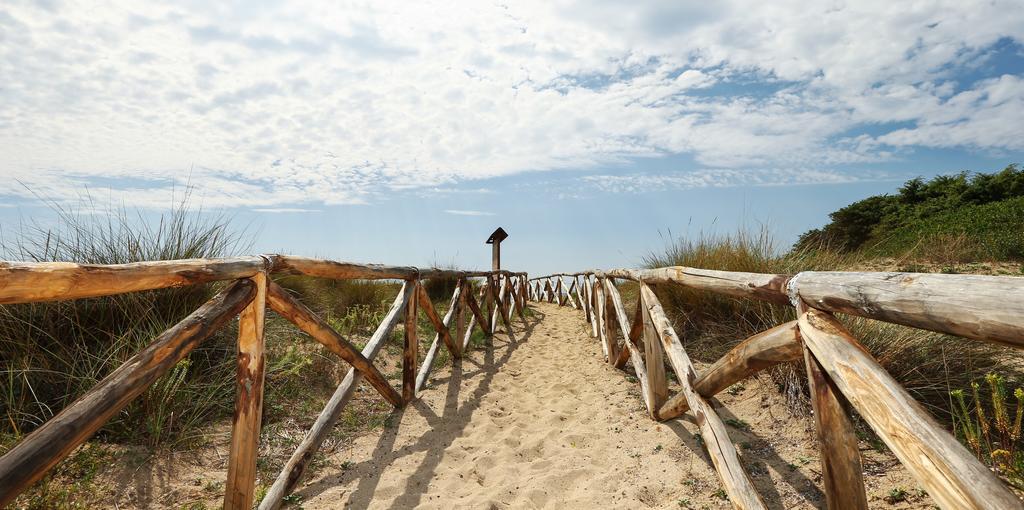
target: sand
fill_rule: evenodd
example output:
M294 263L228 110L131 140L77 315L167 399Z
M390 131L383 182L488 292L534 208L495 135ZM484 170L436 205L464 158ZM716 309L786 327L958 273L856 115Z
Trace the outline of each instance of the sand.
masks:
M384 433L363 436L333 452L328 465L296 491L304 508L715 508L729 508L710 463L695 437L697 426L683 419L658 424L647 417L635 381L602 362L600 345L585 333L589 328L580 311L540 303L528 328L516 330L517 342L511 343L500 333L490 347L477 350L455 366L438 372L418 402L398 414ZM824 505L811 420L789 414L776 390L754 378L716 402L723 417L736 420L730 433L766 503L773 508L812 508ZM891 508L925 506L929 500L890 456L864 449L870 505ZM908 501L891 504L883 499L896 487L909 493Z
M603 363L599 342L589 337L590 328L578 310L531 302L535 315L526 329L517 318L514 344L499 332L490 345L472 350L460 364L437 370L418 402L392 416L389 427L370 429L345 443L333 443L289 502L307 509L347 508L672 508L731 508L697 436L698 430L688 416L662 423L648 419L635 377ZM732 387L711 401L726 423L744 465L769 508L824 508L814 424L806 409L793 409L768 376L757 376ZM217 508L221 502L231 423L209 430L207 446L181 453L153 456L141 464L120 461L109 474L109 508ZM862 442L861 448L869 505L873 508L930 508L931 502L893 456ZM262 485L268 484L295 442L305 427L265 427L261 443Z

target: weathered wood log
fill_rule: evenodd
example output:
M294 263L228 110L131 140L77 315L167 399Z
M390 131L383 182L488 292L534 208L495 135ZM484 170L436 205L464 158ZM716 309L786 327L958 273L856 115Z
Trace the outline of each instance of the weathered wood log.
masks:
M629 322L628 317L625 311L621 296L612 279L606 279L607 288L607 292L610 298L612 312L615 314L617 323L621 329L621 333L625 342L630 338L630 331L628 326Z
M489 287L496 306L496 311L502 321L506 334L511 342L515 343L516 339L510 322L507 317L507 312L502 308L507 305L507 299L504 304L499 297L498 290L494 285L489 286ZM504 281L501 286L504 290Z
M470 314L468 325L466 330L462 339L462 352L465 353L468 348L470 342L472 338L473 328L476 324L476 315Z
M848 405L839 390L826 374L818 362L807 349L803 348L811 398L814 413L821 463L822 483L829 510L864 510L868 508L857 437L848 410Z
M389 384L385 376L354 346L346 340L321 318L317 316L307 307L290 296L287 291L274 282L269 282L267 300L271 308L277 313L294 324L301 330L358 370L375 389L393 406L400 407L404 405L401 395Z
M524 306L526 306L526 303L529 299L527 285L527 277L524 272L524 274L519 275L518 279L519 283L519 286L521 290L520 299Z
M659 325L653 321L651 309L657 305L656 299L652 301L653 292L645 284L641 284L641 290L647 288L649 292L641 292L640 304L645 310L644 314L643 333L644 360L647 371L648 383L647 390L651 406L650 415L652 419L658 420L658 412L668 397L668 388L664 365L664 350L660 336L666 333L658 329Z
M591 315L591 309L587 292L585 280L581 280L579 285L577 287L577 292L579 300L583 307L586 321L590 323L592 319ZM574 281L577 279L574 277Z
M328 437L347 404L351 399L362 377L360 372L352 367L321 412L314 424L284 466L259 506L259 510L275 510L280 508L284 497L293 491L301 479L308 464L324 441ZM416 299L416 288L412 282L405 282L388 312L362 351L362 355L372 361L383 347L408 304Z
M645 327L651 328L651 336L645 335L645 343L656 343L664 349L692 408L706 448L725 491L734 507L741 509L757 509L765 507L754 485L743 469L735 448L729 437L725 425L707 401L695 391L691 382L696 379L696 374L693 366L670 322L664 313L654 293L646 284L642 283L640 288L642 305L645 313ZM648 363L648 370L652 369Z
M317 259L288 255L278 255L275 262L275 271L334 279L398 279L402 280L447 277L465 278L469 277L488 276L498 274L509 274L509 271L469 271L449 270L434 268L418 268L410 266L393 266L377 264L367 264Z
M575 309L579 309L583 306L577 302L574 292L576 290L576 282L574 279L573 283L569 285L567 292L567 302Z
M487 294L486 302L488 303L488 311L490 319L490 325L491 331L497 331L499 318L502 314L501 299L499 292L503 292L503 285L499 288L497 284L492 278L488 278L488 284L486 288Z
M281 271L331 279L396 279L405 280L417 278L421 275L418 269L411 266L392 266L377 264L365 264L316 259L289 255L281 255L278 260L278 265Z
M172 287L178 287L215 281L248 278L267 268L268 260L259 256L221 259L192 259L109 265L80 264L63 262L32 263L28 262L0 262L0 304L6 304L77 299Z
M598 322L599 323L598 317L597 300L595 293L596 278L591 279L587 277L586 285L591 313L591 338L599 338Z
M811 310L801 315L798 325L804 342L834 384L934 500L943 508L986 509L1021 509L1021 502L982 464L937 423L867 352L836 319L826 312Z
M265 272L259 272L251 278L256 287L256 295L239 316L237 348L236 398L224 498L224 509L247 510L252 508L256 474L256 464L261 424L265 369L265 355L264 332L267 286L267 276Z
M513 322L516 305L515 295L511 279L506 278L504 282L504 293L502 296L502 302L506 317L510 323Z
M417 333L418 299L414 298L407 303L404 319L403 337L404 341L403 348L403 366L402 395L404 403L410 403L417 397L415 383L418 360L418 340ZM418 296L420 284L418 280L413 283L416 288L415 291Z
M780 363L798 360L802 357L802 346L796 321L794 320L749 337L720 358L694 381L693 385L698 394L706 398L710 398L734 384L755 374L760 371ZM677 417L685 413L689 408L685 396L681 393L677 393L664 404L659 412L660 419L665 420Z
M638 335L623 343L625 348L620 351L620 355L614 366L621 369L625 366L626 360L631 361L638 381L641 387L641 395L647 409L649 416L655 416L659 409L653 405L648 387L648 382L647 369L644 361L645 357L640 336ZM643 332L643 322L642 306L638 304L634 320L634 324L639 326L638 331ZM594 323L596 324L598 310L596 306L594 308L595 318ZM622 364L618 364L620 359Z
M493 333L489 328L489 323L479 306L472 292L468 288L465 294L467 303L476 321L485 335L490 335Z
M606 361L610 364L614 364L617 358L620 349L616 337L620 328L617 314L615 310L613 301L608 295L613 284L610 279L605 281L604 291L606 295L605 300L605 308L603 314L605 325L605 338L607 345L608 355ZM624 338L624 342L629 341ZM620 348L625 349L624 345Z
M804 272L793 278L789 286L792 295L815 308L833 312L845 313L974 339L996 342L1024 349L1024 316L1021 306L1024 301L1024 278L997 276L896 273Z
M643 308L639 300L635 309L634 316L628 333L627 340L623 343L639 346L643 332ZM630 349L622 349L612 366L620 370L625 366L626 362L632 358L634 350Z
M464 278L457 281L457 287L459 294L458 299L455 305L455 336L454 341L456 348L456 352L455 356L457 359L462 357L464 350L464 346L462 340L465 335L467 322L466 317L468 306L465 294L470 291Z
M791 276L785 275L719 271L677 266L641 270L621 269L612 270L602 273L607 276L645 282L649 284L672 283L692 288L746 298L753 298L783 305L791 305L786 286Z
M425 356L416 381L416 393L422 391L426 384L433 366L440 345L441 331L448 331L454 315L456 314L460 298L462 286L457 285L450 302L449 307L444 318L443 317L441 328L434 327L439 330L433 339L430 348ZM448 346L449 350L456 359L458 357L457 353L461 351L460 347L454 347ZM426 295L421 286L421 297Z
M419 306L427 317L435 329L440 335L446 347L453 356L457 354L457 347L455 346L448 327L438 315L428 295L424 286L420 285L418 293L419 301ZM458 297L458 288L454 296Z
M510 302L513 308L525 326L528 322L526 318L524 308L526 304L522 294L514 284L512 284L512 280L510 278L510 292L511 298ZM512 319L510 311L510 323Z
M610 354L607 323L605 315L607 310L605 293L604 289L605 283L605 279L597 279L595 286L596 299L598 340L601 345L604 359L610 361Z
M256 287L251 280L242 280L232 284L194 312L158 337L144 349L111 373L86 393L26 437L0 458L0 507L7 505L21 492L44 475L50 469L88 438L137 396L144 391L220 327L229 321L251 302L256 293Z

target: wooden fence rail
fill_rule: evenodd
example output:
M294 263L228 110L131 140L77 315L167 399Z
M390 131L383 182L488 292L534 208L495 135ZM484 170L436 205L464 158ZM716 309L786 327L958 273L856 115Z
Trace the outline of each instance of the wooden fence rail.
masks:
M544 301L581 310L608 363L618 368L633 364L647 411L653 419L666 420L693 412L714 467L732 504L738 508L764 508L721 420L707 400L730 385L776 364L802 360L807 371L822 459L823 482L828 508L866 508L866 501L859 453L849 414L855 409L940 506L947 508L1023 508L1020 500L992 473L929 416L866 351L832 314L843 313L1024 349L1024 278L906 273L805 272L794 275L743 273L681 267L560 273L529 279L527 274L504 271L457 271L343 262L284 255L263 255L228 259L163 261L115 265L0 262L0 304L76 299L221 281L233 282L0 457L0 507L13 500L224 324L239 316L236 406L224 499L225 508L252 508L264 381L264 315L267 307L291 322L352 367L258 506L262 509L278 509L297 483L363 378L396 408L410 403L424 387L442 344L456 360L464 355L475 327L490 336L500 328L513 341L512 319L526 320L525 301ZM660 285L674 285L795 307L798 319L747 338L701 373L697 373L653 289ZM404 281L392 306L362 352L272 280L273 274L295 274L334 279L387 279ZM404 319L402 390L393 388L373 362L398 322ZM423 279L452 278L458 280L445 315L440 317L422 287ZM436 332L421 364L415 319L421 310ZM635 315L628 317L615 280L637 281L639 292ZM670 396L665 373L666 358L682 389ZM471 278L483 279L475 289Z
M464 354L475 326L490 337L500 323L511 340L514 312L525 322L523 307L528 292L527 274L507 271L463 271L330 261L286 255L262 255L227 259L195 259L112 265L0 262L0 305L8 304L77 299L221 281L234 281L208 302L167 331L51 419L19 441L0 458L0 508L5 506L62 460L212 334L235 317L239 317L236 402L223 507L249 510L253 504L264 385L264 322L267 307L289 321L352 367L260 503L259 509L277 509L302 478L306 468L364 378L395 408L407 405L425 385L441 344L457 359ZM296 274L333 279L383 279L404 281L393 305L362 351L272 280L272 274ZM394 389L373 362L399 320L405 317L402 390ZM453 278L458 281L445 317L439 317L421 282L433 278ZM421 365L419 361L416 321L420 310L437 332ZM482 278L479 303L474 295L472 278ZM467 328L464 316L471 314ZM454 319L456 335L450 330Z
M935 421L868 353L832 314L843 313L1024 349L1024 278L911 273L813 272L785 275L730 272L684 267L649 268L551 274L527 280L529 299L564 305L578 303L591 327L591 336L600 341L606 361L619 369L632 363L648 413L658 421L693 412L713 465L733 506L744 510L765 507L741 465L721 419L706 400L731 385L775 364L802 360L807 371L822 463L822 479L828 509L862 509L867 507L860 456L850 414L855 409L935 501L943 508L970 509L1021 509L1024 505L995 475ZM651 287L659 285L678 285L694 289L795 307L798 320L782 324L744 340L698 375ZM639 297L634 318L627 317L615 280L629 280L639 284ZM681 392L666 399L665 356L680 383ZM572 278L569 287L561 285L564 277Z

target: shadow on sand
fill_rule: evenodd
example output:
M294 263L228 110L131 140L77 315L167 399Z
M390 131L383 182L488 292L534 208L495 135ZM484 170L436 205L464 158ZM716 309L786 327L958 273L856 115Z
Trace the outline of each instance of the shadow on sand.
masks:
M493 378L522 342L528 341L536 325L546 316L534 308L533 316L524 328L513 328L518 341L510 342L503 334L495 335L483 348L482 362L467 357L460 360L454 360L448 377L433 378L432 392L446 384L446 394L440 416L428 405L418 400L405 408L393 411L390 423L400 423L405 413L420 413L432 427L413 444L398 450L394 449L399 427L386 427L378 440L370 460L349 466L337 474L321 473L320 480L295 492L304 500L312 498L335 486L345 476L358 478L358 484L349 499L348 505L358 509L368 507L373 499L384 467L406 455L424 453L424 459L408 478L403 491L392 503L393 508L410 508L417 505L444 456L446 447L461 436L477 410L484 395L488 393ZM469 398L458 405L462 382L476 378L481 379Z

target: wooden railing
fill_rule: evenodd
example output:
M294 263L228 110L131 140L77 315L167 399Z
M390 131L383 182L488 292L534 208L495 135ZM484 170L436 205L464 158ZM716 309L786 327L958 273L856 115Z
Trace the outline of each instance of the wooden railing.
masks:
M395 407L406 406L424 387L442 342L454 358L460 358L468 347L474 326L491 336L500 321L506 335L514 339L511 324L515 313L525 322L526 274L503 271L473 272L350 263L283 255L263 255L243 258L178 260L114 265L0 262L0 305L94 297L220 281L233 281L206 303L179 322L0 457L0 508L5 506L57 464L219 328L239 316L236 402L223 507L248 510L252 507L264 385L264 314L268 306L352 366L261 502L259 509L276 509L299 482L307 467L363 378ZM403 285L384 319L361 351L268 277L276 272L334 279L402 279ZM395 390L372 362L400 319L404 319L402 391ZM458 279L446 316L439 317L420 282L438 277ZM432 344L418 366L417 312L421 309L436 331ZM478 301L470 279L483 278Z
M880 366L832 314L843 313L1024 349L1024 278L910 273L806 272L794 276L716 271L678 266L644 270L624 269L549 275L529 280L528 298L582 309L591 327L591 335L599 339L607 362L620 369L630 360L636 373L648 413L654 420L667 420L692 411L710 457L728 497L736 508L753 509L766 507L743 468L722 421L707 399L737 382L777 363L802 360L806 369L819 442L824 490L829 509L867 509L860 455L850 413L855 410L942 508L971 509L1022 509L1022 502L989 470L940 425ZM675 285L795 307L798 319L749 337L698 375L653 290L653 285ZM635 316L628 318L615 282L618 278L639 283L639 295ZM665 355L682 388L670 398L665 373Z

